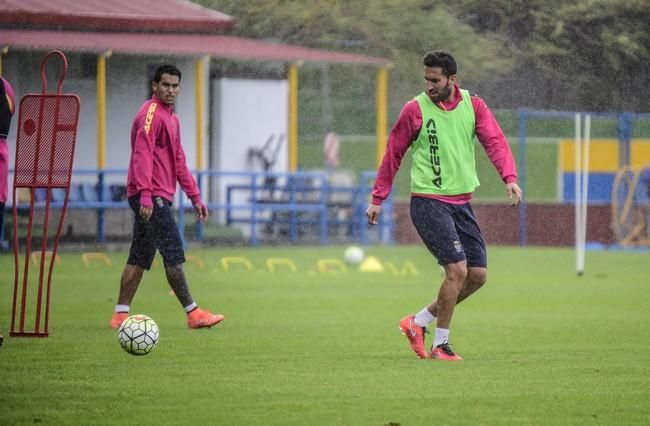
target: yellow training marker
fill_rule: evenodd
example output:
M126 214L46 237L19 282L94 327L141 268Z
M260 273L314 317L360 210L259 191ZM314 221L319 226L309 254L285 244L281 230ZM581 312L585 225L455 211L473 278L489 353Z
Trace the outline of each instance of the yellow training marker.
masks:
M402 269L400 271L392 262L384 262L384 266L391 274L396 276L403 275L418 275L418 271L414 264L410 261L406 261L403 265ZM445 274L444 269L441 268L442 272L443 278Z
M384 272L384 268L380 261L376 257L372 256L368 256L362 263L359 268L360 272Z
M419 273L414 263L410 261L406 261L403 265L402 270L403 271L401 271L403 275L410 275L408 274L414 275L418 275ZM444 269L442 269L442 275L444 278Z
M341 260L335 259L320 259L317 263L318 271L322 273L335 272L347 272L346 266ZM330 269L333 267L335 270Z
M392 262L386 262L385 261L384 266L391 274L396 276L399 275L400 275L400 273Z
M91 260L101 260L105 265L110 267L112 264L110 259L106 254L98 252L86 252L81 255L81 257L83 262L86 267L88 267L90 263Z
M269 272L276 272L276 266L282 265L287 267L290 272L296 272L297 268L295 264L291 259L285 258L268 258L266 261L266 265Z
M244 257L223 257L221 260L224 270L228 272L231 264L236 264L241 265L248 271L253 271L253 266L252 262L248 259Z
M32 262L34 265L38 265L39 262L41 258L41 252L33 252L31 256ZM45 253L45 257L46 261L52 257L52 252L50 251L46 251ZM54 260L54 263L58 265L59 263L60 265L60 258L58 254L57 254Z

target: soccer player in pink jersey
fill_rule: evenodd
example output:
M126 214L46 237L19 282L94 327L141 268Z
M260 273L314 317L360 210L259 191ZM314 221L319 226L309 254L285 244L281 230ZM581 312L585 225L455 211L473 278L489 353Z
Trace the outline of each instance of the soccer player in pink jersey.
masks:
M115 330L128 316L131 303L145 271L150 269L157 249L162 257L168 282L187 315L187 323L190 328L211 327L223 321L225 317L199 308L191 296L183 269L185 260L183 244L172 211L172 202L178 182L192 203L199 221L207 220L208 210L203 202L196 182L188 169L180 135L180 123L173 109L180 89L181 71L173 65L162 65L156 70L152 83L153 97L142 105L133 122L131 134L131 146L132 150L127 179L127 193L129 204L135 213L134 232L128 260L122 274L118 301L109 324Z

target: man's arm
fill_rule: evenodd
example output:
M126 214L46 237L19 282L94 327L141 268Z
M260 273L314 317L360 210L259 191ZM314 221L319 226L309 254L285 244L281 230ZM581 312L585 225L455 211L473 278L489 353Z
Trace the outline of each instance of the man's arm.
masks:
M366 211L366 215L370 224L377 224L379 216L381 212L381 204L388 196L391 190L395 176L399 169L404 155L410 146L413 140L417 139L422 123L422 115L418 104L415 99L405 105L392 129L388 139L386 151L380 165L372 192L372 200Z
M152 181L155 140L160 128L159 123L155 118L155 114L156 104L151 104L146 114L136 116L132 130L135 134L133 140L131 166L131 171L137 191L140 195L140 206L151 210L153 206L152 199L152 192L153 186Z
M376 205L380 205L382 201L386 199L391 191L394 179L400 167L403 157L413 141L417 138L422 124L422 115L418 104L416 100L412 100L403 108L389 135L385 153L378 171L372 193L372 203Z

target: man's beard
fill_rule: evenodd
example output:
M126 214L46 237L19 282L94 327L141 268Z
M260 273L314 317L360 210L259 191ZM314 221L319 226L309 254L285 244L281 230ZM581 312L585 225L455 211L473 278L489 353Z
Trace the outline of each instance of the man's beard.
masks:
M447 87L437 91L433 94L429 93L429 96L433 102L441 102L446 100L449 98L451 91L451 87L447 86Z

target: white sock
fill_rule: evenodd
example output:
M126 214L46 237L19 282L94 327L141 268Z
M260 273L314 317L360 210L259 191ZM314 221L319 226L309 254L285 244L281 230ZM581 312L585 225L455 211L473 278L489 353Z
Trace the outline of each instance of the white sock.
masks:
M130 306L128 305L121 305L117 304L115 308L115 312L122 313L129 313Z
M448 343L449 333L449 329L436 328L435 335L434 344L433 346L435 347L441 344Z
M428 326L435 318L428 310L426 307L416 314L414 320L415 324L421 327L428 327Z
M194 301L193 303L185 307L184 308L185 312L188 313L197 308L198 306Z

